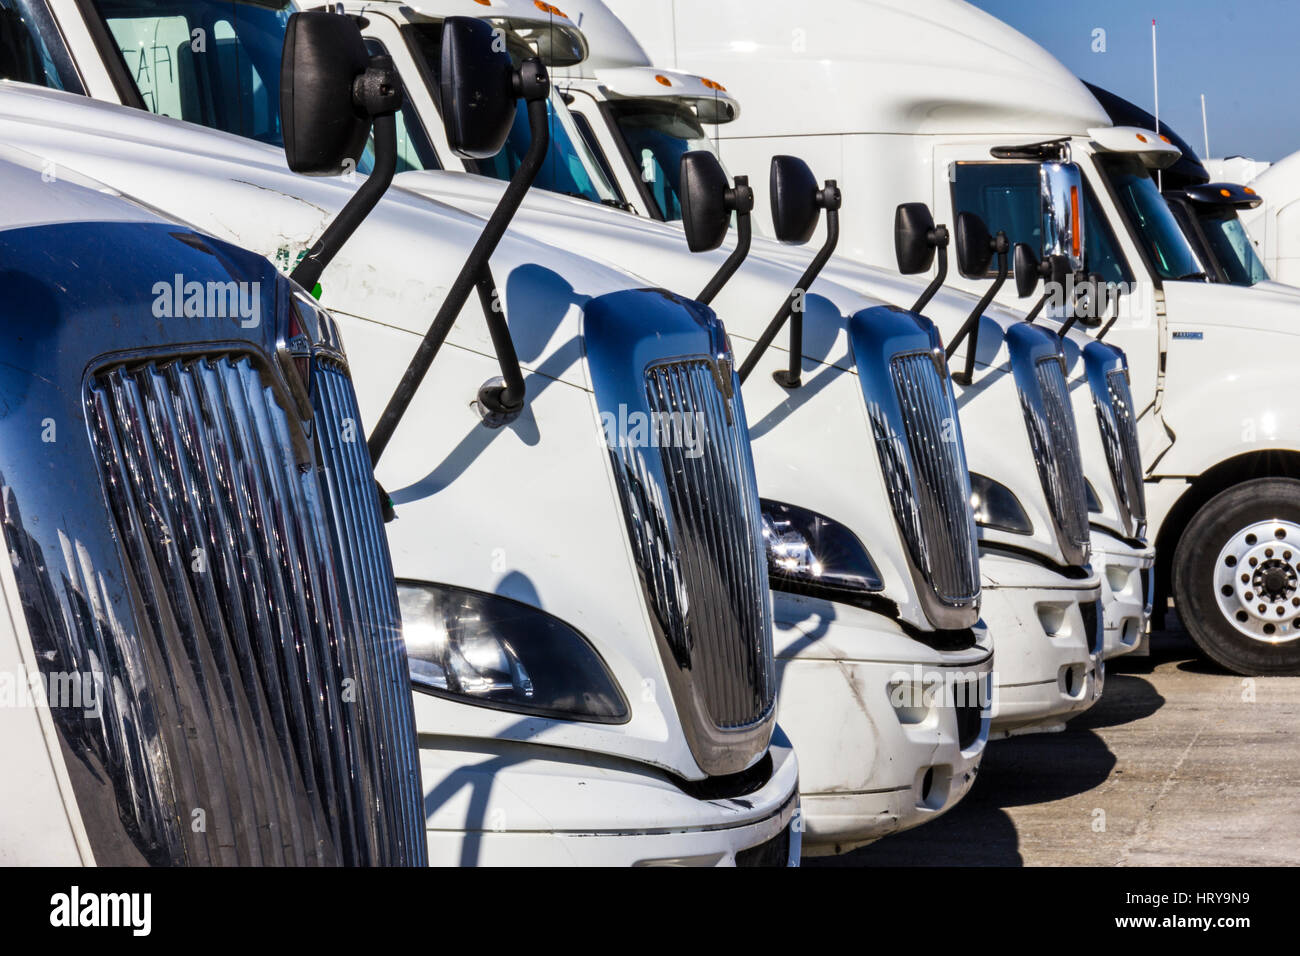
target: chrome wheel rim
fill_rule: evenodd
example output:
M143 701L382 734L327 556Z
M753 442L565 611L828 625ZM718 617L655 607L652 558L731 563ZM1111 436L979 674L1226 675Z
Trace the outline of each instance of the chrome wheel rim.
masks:
M1223 615L1239 632L1259 642L1274 645L1300 640L1300 525L1288 521L1270 520L1255 523L1242 529L1227 542L1218 556L1214 578L1216 598Z

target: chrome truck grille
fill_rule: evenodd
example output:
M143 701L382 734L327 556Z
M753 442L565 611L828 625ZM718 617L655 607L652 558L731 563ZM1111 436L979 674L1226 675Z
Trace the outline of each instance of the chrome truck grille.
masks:
M1087 508L1087 493L1074 415L1057 338L1044 330L1021 324L1008 329L1007 339L1032 451L1062 554L1069 565L1086 564L1090 537Z
M604 297L587 307L587 346L597 403L603 414L620 419L618 434L606 433L633 554L678 713L695 759L705 773L716 777L743 771L765 753L775 714L775 669L772 645L771 602L759 504L743 404L720 325L707 309L664 293L639 290ZM624 425L639 418L649 426L639 431Z
M966 630L977 622L980 593L977 536L971 506L970 480L956 404L937 332L929 321L905 310L884 306L865 310L850 319L849 328L856 364L892 510L906 548L913 582L929 623L939 630Z
M1137 430L1137 410L1134 404L1122 352L1104 343L1093 342L1084 349L1085 365L1095 404L1099 429L1111 479L1124 523L1130 533L1139 537L1145 534L1146 510L1144 476Z
M398 625L399 617L373 482L350 386L343 372L314 369L315 416L306 431L276 387L276 374L245 356L232 354L113 367L96 375L88 385L87 415L104 489L117 529L140 629L127 687L108 688L106 710L119 716L120 749L140 760L123 778L132 792L118 796L139 817L132 827L152 861L219 864L423 864L425 851L412 707ZM156 727L135 727L129 714L147 679ZM155 734L159 745L151 751L130 738Z
M969 476L961 444L951 433L958 416L953 395L931 351L898 354L891 362L891 373L902 413L903 434L911 453L913 473L909 482L896 481L891 488L891 499L907 540L921 544L915 557L932 587L942 600L953 605L976 598L980 587L977 550L971 516Z

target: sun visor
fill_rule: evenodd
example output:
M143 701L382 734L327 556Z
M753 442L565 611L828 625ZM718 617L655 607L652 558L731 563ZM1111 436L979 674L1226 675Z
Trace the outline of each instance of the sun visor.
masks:
M1124 153L1136 156L1150 169L1165 169L1177 162L1183 153L1166 138L1149 130L1134 126L1114 126L1089 129L1087 133L1099 149L1106 152Z
M695 108L702 123L713 125L732 122L740 116L740 104L721 84L711 79L679 71L663 70L650 67L629 67L596 70L596 78L612 98L662 99L684 103Z

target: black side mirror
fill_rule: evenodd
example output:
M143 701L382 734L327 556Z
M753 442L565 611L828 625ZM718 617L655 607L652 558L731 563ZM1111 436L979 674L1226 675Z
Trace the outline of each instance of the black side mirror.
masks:
M779 242L803 246L811 239L820 219L822 206L819 200L821 193L818 183L809 166L801 159L791 156L773 156L770 170L770 193L775 235Z
M1042 263L1029 244L1025 243L1016 243L1014 250L1014 264L1013 268L1016 284L1017 293L1020 298L1027 298L1033 293L1042 278Z
M327 177L355 168L373 126L375 137L375 168L294 270L291 277L308 290L314 290L323 271L383 195L394 175L397 161L396 112L402 106L403 94L399 76L389 57L368 55L358 25L346 16L320 11L293 13L287 24L281 64L280 109L286 159L293 172Z
M962 211L956 218L956 241L959 272L968 278L982 278L986 276L992 260L996 254L998 265L995 279L946 348L946 356L950 361L963 340L969 338L964 370L953 375L953 380L968 386L972 382L979 335L979 325L984 313L1005 282L1009 273L1010 243L1005 233L1001 230L995 235L990 235L987 225L977 214Z
M801 387L803 302L808 290L829 261L839 241L839 214L842 204L842 194L835 180L830 180L820 189L810 169L803 160L789 156L777 156L772 159L770 178L774 222L777 236L783 243L804 244L812 237L823 209L827 211L827 238L739 368L738 376L742 384L747 380L783 325L790 321L789 363L787 369L774 373L775 380L783 387L790 389Z
M712 251L720 247L725 240L730 226L734 200L726 174L716 156L707 151L696 151L683 154L680 165L680 182L682 219L690 251L696 253Z
M504 46L495 42L495 31L488 22L476 18L449 17L444 22L442 31L440 85L443 121L451 150L461 157L483 160L496 155L503 148L515 120L519 78Z
M894 232L896 257L901 275L912 275L926 272L931 268L937 252L939 263L937 274L912 307L913 312L920 313L927 306L946 280L948 268L947 248L950 240L948 229L943 225L936 226L928 206L923 203L904 203L896 208Z
M935 224L929 207L923 203L905 203L898 206L896 210L894 232L896 257L900 274L911 275L927 272L932 266L938 245L935 241Z
M378 462L470 295L476 290L502 374L482 385L474 404L487 427L501 427L523 411L526 395L526 385L489 262L545 161L550 143L549 97L552 85L542 61L532 56L515 69L507 53L499 47L492 27L477 18L449 17L443 23L441 73L442 110L449 143L455 153L470 158L488 158L501 150L515 120L518 99L525 102L531 142L449 291L368 440L372 461Z
M703 304L710 304L735 274L749 253L752 240L752 212L755 204L753 191L746 176L737 176L731 186L718 158L710 151L691 151L682 156L680 166L680 189L683 225L691 253L714 251L726 240L733 212L737 219L738 240L736 247L723 265L696 298Z
M956 219L956 252L959 272L966 278L982 278L986 277L995 252L994 239L983 220L978 215L968 212L960 212Z
M358 28L348 17L317 11L292 15L287 25L281 63L280 109L285 153L290 169L297 173L320 176L339 175L360 158L370 132L372 116L357 100L357 84L372 62Z

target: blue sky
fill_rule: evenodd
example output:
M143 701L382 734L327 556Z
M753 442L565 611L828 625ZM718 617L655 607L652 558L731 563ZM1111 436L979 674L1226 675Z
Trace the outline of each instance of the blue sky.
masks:
M1160 100L1160 116L1200 153L1204 152L1199 95L1206 94L1211 155L1243 155L1274 162L1300 149L1300 3L1295 0L1036 0L971 0L975 4L1038 42L1080 77L1111 90L1152 112L1153 104L1150 19L1158 21ZM1105 30L1106 52L1093 52L1093 30Z

